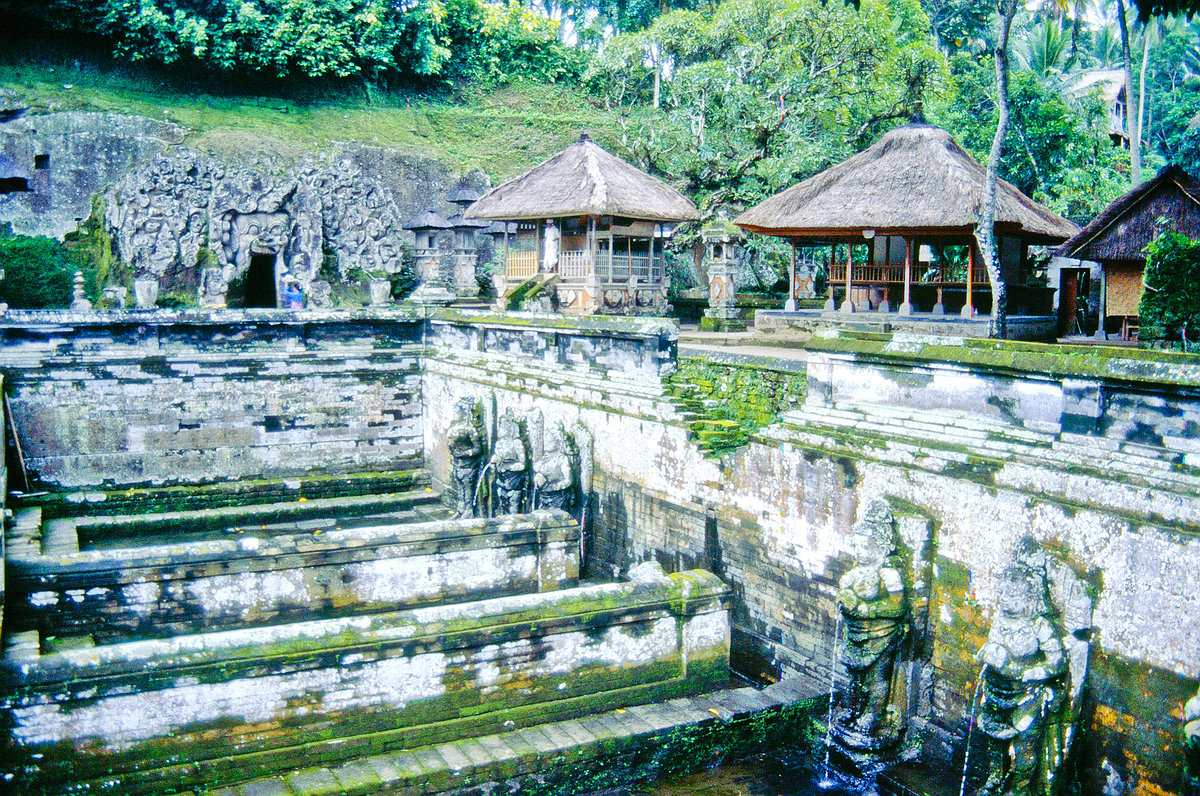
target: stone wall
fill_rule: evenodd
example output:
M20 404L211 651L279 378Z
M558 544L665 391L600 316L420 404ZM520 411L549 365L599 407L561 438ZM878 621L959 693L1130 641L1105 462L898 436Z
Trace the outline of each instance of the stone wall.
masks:
M726 681L728 641L724 586L709 573L690 571L653 583L614 584L383 614L108 645L101 648L6 659L2 664L12 688L0 702L17 748L6 750L1 767L6 780L27 792L59 789L65 781L90 792L150 793L197 784L212 787L253 776L574 717L602 710L701 693Z
M302 476L330 472L395 471L421 466L420 323L402 309L354 314L264 311L258 314L182 312L9 313L0 320L6 387L29 468L37 470L44 488L156 485Z
M42 640L86 636L101 645L130 638L158 638L311 619L320 616L376 613L404 606L457 602L574 587L578 580L579 527L565 514L549 511L501 518L431 523L404 522L402 517L374 516L369 525L273 537L253 526L229 539L170 543L154 537L138 538L133 546L46 555L38 537L13 538L7 554L10 580L7 626L11 632L38 631Z
M518 348L483 351L449 337L440 338L426 365L427 451L435 479L445 477L443 426L432 409L465 394L520 411L533 410L589 430L595 439L593 492L588 506L589 572L606 574L652 558L669 568L700 562L720 573L733 590L732 643L734 664L747 674L770 678L801 678L815 688L829 686L837 579L853 564L849 533L861 507L877 496L890 502L906 546L910 582L921 608L910 635L905 699L934 756L959 755L978 667L974 659L996 609L996 577L1028 534L1091 585L1095 601L1092 680L1080 757L1082 781L1095 792L1109 780L1143 793L1174 792L1182 767L1179 708L1200 675L1200 655L1184 629L1200 622L1200 594L1192 585L1200 563L1200 474L1195 467L1195 401L1200 392L1195 361L1113 349L1060 355L1054 349L1011 343L949 341L909 336L840 336L813 343L806 403L718 460L707 459L689 436L687 415L655 393L654 378L615 385L600 403L565 387L536 357Z

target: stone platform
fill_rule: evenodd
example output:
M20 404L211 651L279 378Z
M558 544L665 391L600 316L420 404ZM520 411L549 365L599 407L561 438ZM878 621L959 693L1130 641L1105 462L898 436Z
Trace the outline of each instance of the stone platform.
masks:
M212 796L364 796L368 794L482 794L504 786L509 793L532 792L578 793L652 779L664 770L682 773L762 750L776 739L791 737L798 723L807 723L813 710L819 712L822 696L786 682L761 690L745 687L605 712L574 719L404 751L360 758L338 766L310 768L208 792Z

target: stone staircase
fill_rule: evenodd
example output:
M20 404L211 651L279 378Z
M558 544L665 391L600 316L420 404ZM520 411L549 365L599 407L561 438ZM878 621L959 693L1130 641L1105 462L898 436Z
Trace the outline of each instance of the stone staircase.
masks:
M1065 432L1056 427L1032 428L978 415L938 410L917 410L880 404L838 403L828 406L807 404L784 415L783 424L805 440L828 448L830 436L852 432L861 442L872 442L897 452L918 453L950 461L989 460L1051 467L1106 480L1114 480L1167 491L1194 491L1200 487L1200 468L1186 464L1184 453L1153 446L1090 435Z
M570 516L553 510L488 519L447 520L436 496L422 488L392 493L198 507L185 500L181 510L67 515L63 507L103 505L103 501L54 501L17 508L11 524L0 677L0 719L7 729L0 777L29 794L198 792L307 794L426 793L509 777L575 776L586 769L603 778L612 753L625 763L695 732L761 732L795 695L766 698L753 689L721 692L728 679L728 591L713 575L701 571L644 577L635 582L579 584L579 529Z

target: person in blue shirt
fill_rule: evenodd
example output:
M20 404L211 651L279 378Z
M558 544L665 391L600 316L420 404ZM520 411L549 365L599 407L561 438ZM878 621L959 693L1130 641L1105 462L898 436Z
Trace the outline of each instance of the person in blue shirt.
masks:
M284 308L293 309L299 309L303 307L303 292L298 281L294 276L289 275L284 277L283 282L282 298Z

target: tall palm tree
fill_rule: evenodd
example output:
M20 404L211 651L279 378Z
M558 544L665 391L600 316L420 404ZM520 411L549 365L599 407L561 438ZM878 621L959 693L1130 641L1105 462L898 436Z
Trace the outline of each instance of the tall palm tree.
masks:
M1070 49L1070 42L1060 23L1052 18L1045 18L1030 33L1023 46L1016 50L1016 57L1023 70L1031 72L1040 79L1046 80L1058 77L1067 71L1074 59Z

